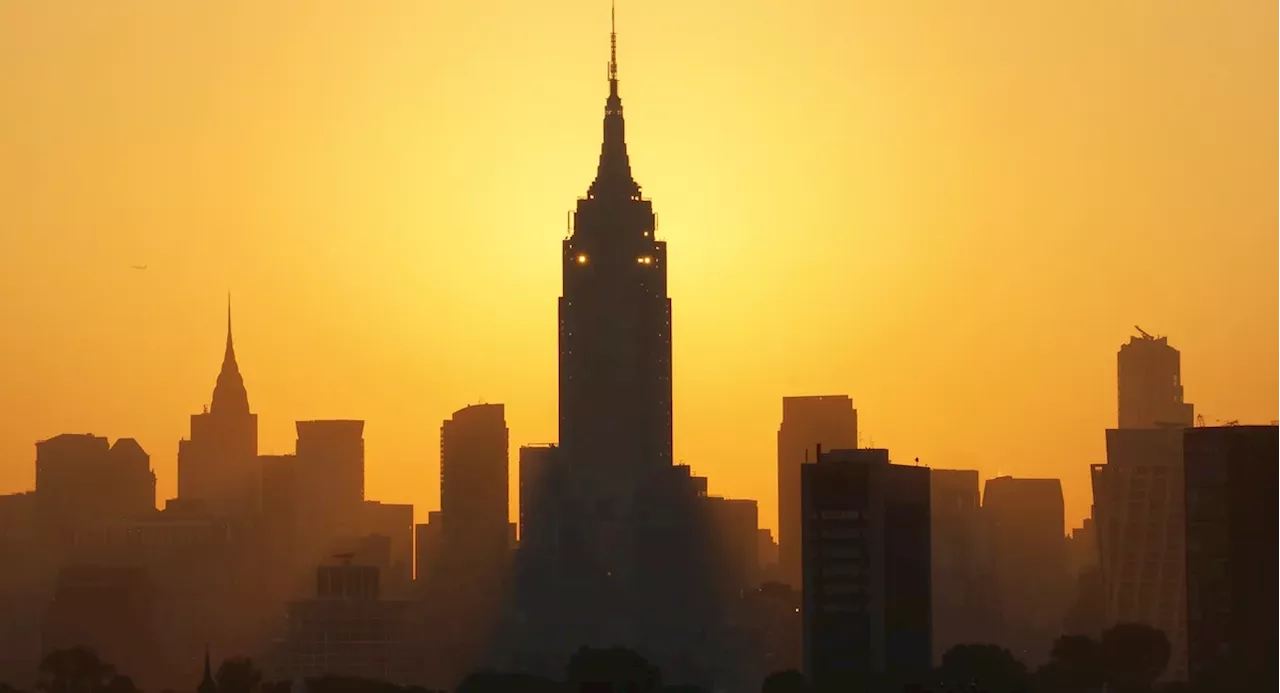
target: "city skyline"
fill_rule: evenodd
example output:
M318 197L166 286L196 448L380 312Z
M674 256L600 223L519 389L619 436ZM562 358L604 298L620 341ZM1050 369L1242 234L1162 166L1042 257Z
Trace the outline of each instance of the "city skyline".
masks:
M12 332L0 370L4 408L15 414L0 427L0 493L28 489L35 441L68 431L139 440L158 473L157 499L174 496L176 451L188 417L207 403L223 343L220 309L228 285L236 295L236 344L253 411L262 415L261 452L287 452L296 419L356 418L368 421L369 496L437 509L438 456L432 440L414 441L457 409L480 398L508 406L512 447L555 440L554 312L557 224L598 148L599 7L581 22L550 33L573 48L537 64L554 78L536 84L566 98L545 115L545 101L508 106L513 128L536 142L542 132L565 149L519 159L522 168L480 173L455 157L436 162L405 121L383 134L338 123L336 133L388 156L388 138L409 137L414 155L391 159L401 173L430 169L489 187L500 179L519 197L519 224L488 211L466 221L454 247L435 246L432 207L459 208L427 196L428 185L378 175L389 187L303 203L331 181L305 170L306 147L280 153L271 184L294 183L278 208L232 185L233 210L216 222L181 208L201 209L239 167L222 158L220 175L192 180L196 192L152 199L142 194L164 176L165 155L151 149L119 160L88 157L74 171L100 181L121 166L137 175L114 181L117 198L93 192L72 211L52 211L49 197L87 183L30 176L27 205L4 205L11 225L44 229L48 236L21 239L0 287L16 299L4 306ZM788 190L732 209L734 176L714 177L698 157L727 166L740 155L799 165L767 144L741 135L786 111L727 109L712 123L672 124L691 82L674 79L658 46L668 41L692 51L693 38L659 25L669 7L623 8L621 25L636 174L661 204L658 236L680 244L670 271L675 310L675 457L711 479L712 493L760 500L760 525L776 529L776 436L783 396L842 393L852 396L867 443L894 450L895 460L996 475L1062 477L1070 527L1088 512L1088 465L1106 457L1101 429L1115 426L1115 350L1136 324L1169 337L1183 353L1187 396L1209 420L1275 420L1275 324L1253 322L1274 312L1275 248L1273 197L1260 206L1247 186L1274 180L1274 169L1236 191L1210 190L1185 207L1157 198L1184 213L1238 202L1240 242L1190 253L1190 260L1152 254L1150 231L1133 231L1103 264L1104 278L1046 276L1039 265L1067 253L1062 237L1006 250L1007 268L959 288L966 269L937 270L946 256L969 268L1001 234L964 233L966 225L921 232L925 219L885 227L917 230L905 240L860 230L855 243L839 234L849 219L825 181L811 191ZM71 105L42 97L14 74L0 84L0 94L28 96L34 113L60 113ZM1176 222L1174 248L1219 229L1204 214ZM50 273L49 257L85 284L64 281L46 298L29 265ZM455 17L488 42L507 40L519 22L514 16L486 25ZM381 100L354 115L364 126L395 110L391 84L374 82ZM828 234L804 236L811 212L770 213L804 203L835 215L819 224ZM1142 204L1123 208L1137 226L1154 228L1174 221ZM295 101L267 101L268 107L294 107L333 95L302 80ZM1243 170L1271 156L1229 149L1215 165ZM893 109L876 110L841 93L839 112L889 119ZM886 212L871 200L875 184L843 172L872 216ZM116 56L125 65L169 45L144 31L141 53ZM373 165L353 152L319 149L328 164ZM876 121L872 135L849 135L840 145L852 152L893 124ZM1217 111L1181 112L1185 126L1208 128ZM685 126L704 137L725 127L703 150L676 136ZM435 272L439 282L406 298L403 283ZM22 138L38 119L23 111L5 138ZM233 134L235 119L182 131ZM253 222L220 240L209 235L238 218ZM752 18L727 39L745 42L760 29ZM22 172L22 156L0 168L0 179L13 180ZM224 32L262 30L267 17L257 16ZM392 57L390 51L360 65L374 76ZM515 134L486 132L493 155ZM751 78L747 67L721 67L737 85ZM115 133L134 127L105 117L93 123ZM90 228L120 229L109 248ZM414 224L388 216L394 208L415 209ZM907 121L903 132L927 131L939 122ZM889 184L905 194L908 175L899 168ZM63 255L49 250L77 238L86 243ZM975 255L950 245L965 239L980 241ZM1106 185L1076 181L1104 202ZM974 308L965 321L943 315L962 305ZM90 52L70 55L68 69L82 69ZM313 245L295 259L302 268L284 265L304 240ZM1073 298L1052 297L1079 284L1091 290ZM538 163L555 163L551 180L539 180ZM20 43L15 50L28 57L47 49ZM509 92L517 79L510 73L494 75ZM1256 312L1227 309L1231 295ZM281 57L293 76L313 74ZM1148 285L1156 275L1188 285ZM889 91L883 69L869 83ZM157 32L181 12L146 25ZM189 246L169 237L191 228ZM312 222L331 235L305 236ZM1248 133L1274 143L1269 128ZM396 51L414 46L397 32ZM418 92L405 108L424 109ZM328 45L337 57L356 49ZM1098 298L1110 287L1115 306Z

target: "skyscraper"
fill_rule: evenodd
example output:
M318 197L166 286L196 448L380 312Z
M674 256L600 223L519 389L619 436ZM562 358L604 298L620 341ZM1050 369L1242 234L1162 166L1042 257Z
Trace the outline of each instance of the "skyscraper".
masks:
M1193 424L1193 405L1184 402L1179 352L1168 344L1167 338L1142 333L1121 347L1118 356L1119 428L1106 430L1107 463L1091 467L1100 573L1102 578L1104 623L1139 622L1164 630L1171 643L1171 656L1164 675L1168 680L1186 680L1186 593L1183 430Z
M933 469L930 473L932 560L933 657L937 660L955 645L984 641L983 619L988 615L982 587L980 583L979 540L980 495L979 474L976 470L947 470Z
M508 431L502 404L483 404L464 407L443 423L441 430L441 500L443 524L443 559L448 569L466 573L465 582L479 589L489 588L504 565L508 547L508 478Z
M237 365L232 336L230 304L228 300L227 335L223 363L213 392L211 405L202 413L191 416L190 439L180 441L178 457L178 495L185 501L202 501L209 510L217 513L240 516L255 513L260 509L261 480L260 467L257 460L258 432L257 415L250 412L246 389Z
M537 484L556 499L556 510L519 551L522 656L556 669L578 646L625 646L639 650L673 676L681 677L679 662L701 661L695 650L707 637L705 524L697 481L672 461L671 303L667 295L667 245L655 237L655 215L630 171L616 57L616 33L612 32L603 138L596 176L573 214L572 233L562 244L563 292L559 302L559 446L554 456L554 484Z
M597 492L610 496L610 505L624 512L630 507L627 490L634 487L633 480L652 469L672 466L671 300L667 297L667 244L655 238L655 213L631 173L619 87L615 32L611 32L611 49L602 147L596 176L573 214L573 233L562 244L563 294L559 301L559 446L571 465L590 475Z
M1270 552L1278 543L1277 530L1273 520L1276 509L1278 431L1275 425L1185 429L1184 443L1186 498L1186 563L1188 659L1190 682L1200 690L1245 690L1275 674L1277 639L1275 624L1271 620L1277 607L1277 562Z
M828 449L854 449L858 447L857 413L849 396L845 395L784 397L782 422L778 434L778 536L781 579L796 590L801 586L801 466L804 461L816 461L816 445Z
M820 690L878 690L884 682L903 684L926 674L931 666L931 546L930 469L892 464L885 449L832 450L823 454L815 449L816 462L801 465L802 503L804 672Z
M1030 665L1038 665L1047 659L1055 639L1060 636L1071 584L1067 568L1064 499L1060 480L1017 478L1006 476L987 480L985 484L981 512L985 573L997 592L994 606L996 613L993 642L1009 649L1020 659Z
M1166 337L1155 337L1140 330L1141 336L1131 337L1129 342L1121 347L1117 355L1118 393L1118 427L1122 429L1133 428L1154 428L1166 425L1191 426L1193 417L1193 405L1183 402L1183 390L1180 371L1180 352L1169 345Z

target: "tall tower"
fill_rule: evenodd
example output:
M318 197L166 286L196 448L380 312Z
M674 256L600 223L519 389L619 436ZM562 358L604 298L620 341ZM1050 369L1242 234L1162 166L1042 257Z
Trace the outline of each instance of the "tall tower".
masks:
M1141 336L1133 336L1127 344L1122 345L1117 356L1118 392L1118 429L1154 428L1166 426L1190 427L1193 419L1193 404L1185 403L1180 371L1180 352L1169 344L1166 337L1154 337L1139 329Z
M619 95L615 32L611 30L611 50L608 72L609 94L606 102L603 139L597 174L584 199L578 199L571 236L563 241L563 295L559 301L559 431L561 448L574 472L593 479L592 487L623 508L630 506L625 491L647 472L672 465L671 303L667 295L667 244L655 239L655 214L631 174L626 144L622 102Z
M231 306L228 298L227 319L227 335L223 361L212 396L211 405L201 414L192 415L190 439L180 441L178 459L178 494L181 499L202 501L210 510L221 514L240 515L255 513L259 508L261 477L257 463L258 424L256 415L250 412L246 389L237 364L231 328Z

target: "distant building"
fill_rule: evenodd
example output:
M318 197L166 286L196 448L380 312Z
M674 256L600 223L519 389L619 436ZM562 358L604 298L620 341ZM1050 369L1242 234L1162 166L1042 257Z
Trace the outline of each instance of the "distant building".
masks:
M710 523L709 527L712 541L713 566L716 571L715 585L737 599L744 592L759 586L758 524L758 508L755 500L708 497L703 500Z
M927 674L931 667L931 541L929 468L891 465L887 449L832 450L823 454L815 448L817 462L802 465L803 616L804 672L817 687L846 686L860 691L889 682L910 681Z
M986 593L979 582L981 575L979 539L980 498L979 475L976 470L948 470L932 469L930 473L932 604L933 656L936 661L955 645L985 641L984 621L989 615L989 605L983 599Z
M257 415L250 412L246 389L237 364L232 338L230 308L228 304L227 336L223 363L214 388L211 405L203 413L190 416L190 438L179 441L178 464L178 497L187 501L201 500L211 512L245 518L255 516L261 505L261 474L257 460L258 434Z
M505 568L508 554L509 492L508 452L509 436L502 403L466 406L443 423L441 431L441 509L444 520L442 561L460 582L480 590L491 590Z
M1107 464L1092 466L1093 515L1096 525L1106 625L1135 621L1161 629L1171 641L1171 654L1165 677L1176 682L1186 680L1185 596L1186 592L1183 446L1183 428L1135 428L1106 430Z
M315 598L291 603L288 608L287 635L273 673L277 680L327 676L357 677L403 684L415 679L416 659L409 619L410 602L381 599L378 568L361 565L331 565L317 568Z
M443 519L440 511L429 511L428 516L428 522L415 525L415 581L419 590L426 586L433 574L437 570L443 546Z
M553 445L523 446L519 449L519 496L519 536L523 546L552 543L556 541L554 530L556 513L563 510L563 498L558 502L557 495L563 495L564 458L558 454L558 446Z
M144 570L137 568L90 566L70 566L60 570L54 588L53 598L48 607L43 635L44 653L79 646L90 647L105 661L130 674L140 686L149 686L155 679L148 675L154 668L153 656L158 643L153 622L153 592Z
M1186 544L1188 663L1190 683L1203 691L1244 691L1276 676L1277 633L1274 619L1277 609L1277 563L1273 552L1279 541L1275 519L1279 477L1277 469L1279 430L1275 425L1185 429L1184 444L1186 499Z
M1118 428L1122 429L1143 428L1155 428L1170 425L1186 427L1193 423L1193 404L1184 402L1180 368L1180 352L1168 344L1167 337L1153 337L1143 332L1121 347L1117 357L1119 416Z
M857 414L850 397L845 395L783 397L783 417L778 433L778 526L779 562L782 581L797 590L802 584L801 553L801 463L816 460L816 446L832 449L853 449L858 447Z
M318 420L296 422L297 434L294 479L298 515L306 520L299 525L303 544L310 551L301 559L313 565L324 560L335 549L335 542L346 541L365 534L364 461L363 420Z
M1060 635L1070 596L1071 583L1067 567L1064 504L1061 482L1057 479L1025 479L1005 476L988 480L985 485L982 509L983 550L989 576L997 594L994 642L1010 650L1031 667L1046 661L1053 643Z
M410 504L394 504L366 500L364 504L365 512L365 533L387 537L389 544L389 571L384 575L385 589L388 595L400 597L407 596L412 584L412 575L414 567L414 507Z
M758 565L761 578L761 582L780 582L779 564L779 547L773 536L772 531L767 528L757 528L757 547Z
M155 476L150 467L149 457L132 438L119 439L110 447L106 438L85 434L63 434L37 444L35 508L38 538L43 548L61 552L68 551L76 532L84 528L121 521L155 511Z

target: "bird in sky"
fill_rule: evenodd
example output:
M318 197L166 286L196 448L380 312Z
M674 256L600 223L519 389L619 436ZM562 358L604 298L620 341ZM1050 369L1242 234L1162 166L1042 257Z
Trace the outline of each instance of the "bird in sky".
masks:
M137 270L146 270L148 266L146 265L131 265L132 269Z

